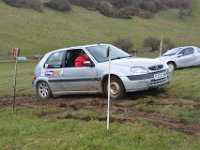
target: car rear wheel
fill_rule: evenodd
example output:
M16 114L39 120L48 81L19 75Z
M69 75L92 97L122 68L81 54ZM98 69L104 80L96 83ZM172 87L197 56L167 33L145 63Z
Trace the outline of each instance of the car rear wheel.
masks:
M110 85L110 95L111 99L118 99L122 98L125 94L125 89L123 84L120 79L114 76L111 76ZM108 79L106 79L104 83L104 93L107 97L108 95Z
M174 63L173 62L170 62L166 64L168 65L171 72L175 70L176 67Z
M40 81L37 85L36 89L38 96L42 99L47 99L51 97L52 95L49 85L45 82L44 81Z

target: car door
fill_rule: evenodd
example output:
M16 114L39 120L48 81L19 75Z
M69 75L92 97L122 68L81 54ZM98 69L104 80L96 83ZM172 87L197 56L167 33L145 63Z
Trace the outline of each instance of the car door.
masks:
M197 66L200 66L200 48L197 47L197 59L196 57L197 61Z
M64 90L61 80L62 80L62 76L63 72L62 69L63 65L62 64L65 52L66 51L58 51L53 53L52 53L48 58L44 65L44 71L43 73L46 78L48 78L49 85L51 89L52 92L59 92L64 91Z
M186 67L193 66L194 64L194 60L195 56L194 53L194 49L191 47L187 47L189 48L185 48L180 51L177 55L176 62L177 66L182 67Z
M98 76L98 72L96 67L94 66L74 67L74 63L76 58L83 53L83 50L79 49L72 49L74 50L69 50L66 52L65 61L65 66L63 69L63 76L62 81L63 79L63 84L64 88L67 93L76 92L96 92L99 90L100 84Z
M194 55L193 53L194 57L193 60L194 64L192 65L196 66L199 66L200 64L200 49L198 47L194 47Z

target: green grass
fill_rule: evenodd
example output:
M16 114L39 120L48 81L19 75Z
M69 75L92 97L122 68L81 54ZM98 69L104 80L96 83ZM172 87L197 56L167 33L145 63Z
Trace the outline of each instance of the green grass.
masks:
M180 105L167 104L165 105L149 105L144 101L135 104L136 108L140 110L147 111L153 111L161 113L162 115L170 117L175 119L182 120L196 124L200 124L200 110L196 108L197 109L193 108L196 106L194 105L199 105L199 103L198 102L194 102L188 99L186 100L174 100L174 102L178 102Z
M32 85L32 81L34 68L36 65L36 63L18 63L17 72L17 94L32 94L34 93L34 89ZM4 64L0 64L0 73L1 71L0 78L0 95L3 96L11 96L13 92L14 76L14 72L15 64L13 63L2 63Z
M191 136L187 136L182 133L156 128L152 126L141 118L141 123L129 124L111 123L111 127L109 131L106 131L106 123L93 120L87 122L79 120L73 119L40 118L37 118L36 115L43 112L52 111L56 111L55 107L46 105L46 106L17 107L16 115L12 114L11 107L7 108L0 108L0 145L1 149L20 149L24 150L35 149L76 149L83 150L94 149L99 150L103 149L107 150L112 149L125 149L138 149L143 150L150 149L154 150L158 149L169 150L174 149L185 150L189 149L194 150L200 149L200 144L199 139ZM128 99L133 100L138 99L138 101L133 101L134 106L139 109L159 112L164 115L176 119L183 119L192 123L199 124L200 111L198 109L194 109L193 106L197 104L192 101L192 99L199 99L200 97L198 90L199 82L199 68L189 68L174 71L172 82L168 85L156 90L136 93L132 93ZM32 77L32 73L36 63L18 63L17 90L17 95L24 94L35 94L34 90L31 84ZM5 64L0 64L0 96L11 96L13 90L12 86L13 82L14 62ZM184 105L180 106L175 105L157 106L145 105L149 100L159 98L159 97L170 98L178 98L177 102ZM94 117L98 114L87 110L81 110L70 115L76 118L83 118L87 116ZM63 113L60 117L63 118L68 114Z
M87 122L69 119L67 120L37 118L35 115L45 110L54 109L47 106L39 107L35 107L25 108L21 107L17 109L17 112L14 116L11 112L10 108L0 108L0 145L1 149L15 149L28 150L35 149L40 150L47 149L51 150L56 149L65 149L88 150L92 149L99 150L111 150L109 149L122 150L136 149L145 150L147 149L152 150L166 150L178 150L176 149L183 150L196 150L200 148L200 143L198 138L191 137L177 132L170 132L166 130L153 127L145 122L137 123L132 125L128 124L111 123L109 132L106 129L106 122L93 121Z
M70 112L65 113L65 112L58 116L61 118L66 118L70 116L71 116L72 119L72 117L79 118L90 117L91 118L99 116L95 113L95 112L83 109L80 110L75 112L69 113Z
M173 73L172 78L172 82L167 86L166 87L166 95L172 96L180 98L200 98L200 91L199 93L200 85L200 72L200 68L198 67L196 68L190 68L177 70Z
M135 104L137 108L146 111L153 111L160 112L160 113L171 117L177 119L185 120L189 122L200 124L200 110L198 109L194 109L195 105L199 105L199 102L195 102L192 100L199 99L200 99L200 95L199 91L200 87L200 82L199 80L200 76L199 71L200 73L200 68L188 68L186 69L182 69L176 70L173 72L172 79L171 83L163 87L158 89L141 92L137 92L130 95L128 99L143 99L140 103L136 102ZM167 98L172 99L180 105L175 105L171 104L167 105L148 105L148 101L153 99L157 99L158 98Z
M199 46L200 18L199 8L200 0L194 0L194 7L191 18L190 16L184 20L177 19L177 10L162 11L152 19L146 20L136 17L130 20L116 19L109 18L101 15L96 11L91 11L75 6L71 12L62 13L45 8L43 14L29 9L11 7L0 1L0 40L0 44L1 46L0 51L10 51L13 47L17 47L21 48L22 54L28 56L28 55L43 54L48 51L59 48L77 45L96 43L111 43L118 38L124 37L129 39L134 42L136 48L142 48L143 40L148 36L153 36L159 38L163 34L165 38L169 38L179 46L186 45L195 45Z

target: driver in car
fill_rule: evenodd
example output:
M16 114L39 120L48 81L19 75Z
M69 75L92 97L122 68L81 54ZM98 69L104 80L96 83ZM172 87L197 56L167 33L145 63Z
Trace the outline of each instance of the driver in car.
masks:
M85 60L86 61L90 61L89 57L88 56L84 51L83 54L79 56L75 59L75 67L83 67L84 65Z

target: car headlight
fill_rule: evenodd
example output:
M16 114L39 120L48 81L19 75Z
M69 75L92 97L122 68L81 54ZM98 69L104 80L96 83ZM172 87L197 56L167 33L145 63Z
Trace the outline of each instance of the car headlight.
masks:
M147 69L146 69L142 67L132 67L131 70L134 74L135 75L137 75L148 74L148 73Z

